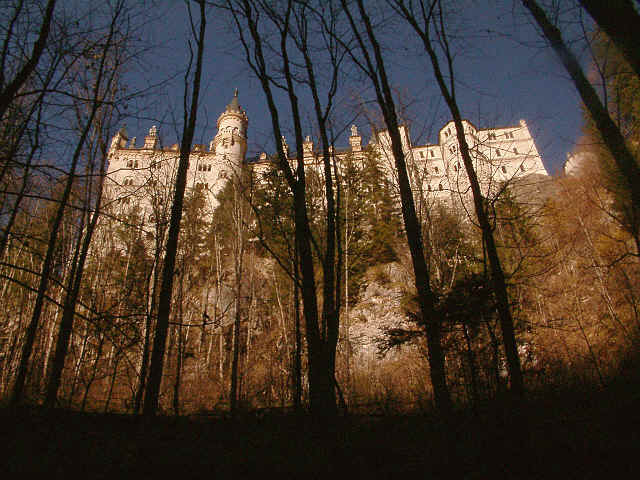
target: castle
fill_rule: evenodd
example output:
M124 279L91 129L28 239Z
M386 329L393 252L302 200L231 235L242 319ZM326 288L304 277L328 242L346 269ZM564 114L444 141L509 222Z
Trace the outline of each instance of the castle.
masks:
M118 209L125 210L135 204L147 212L153 201L168 202L172 199L165 194L171 191L179 157L178 144L165 148L160 146L157 130L153 125L141 146L137 146L135 136L129 140L123 127L112 139L108 157L107 193ZM517 126L483 129L477 129L471 122L463 120L465 135L474 159L477 174L484 195L488 196L506 182L533 174L547 175L526 123L523 119ZM213 211L217 204L216 196L228 180L239 173L246 164L248 116L239 105L237 89L232 99L217 120L217 133L208 146L195 144L191 152L187 187L201 189L205 192L209 208ZM448 122L439 132L439 144L413 145L407 127L401 126L400 131L413 188L428 197L445 203L469 198L470 190L457 139L454 122ZM378 157L383 170L393 182L394 171L388 131L374 131L370 143L364 147L357 127L352 125L347 149L331 149L339 160L349 153L357 157L370 150ZM319 168L319 157L310 138L306 137L303 147L305 166ZM249 166L259 173L271 164L264 152ZM153 196L164 192L165 196L154 200ZM287 142L283 137L283 145L288 154Z

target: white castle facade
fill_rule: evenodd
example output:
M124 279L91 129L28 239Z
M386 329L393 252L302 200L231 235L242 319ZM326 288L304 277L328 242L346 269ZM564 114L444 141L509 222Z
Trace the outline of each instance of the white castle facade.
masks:
M107 192L116 209L123 211L136 204L147 216L155 202L167 203L171 201L170 193L179 157L179 146L161 147L155 125L145 138L142 146L137 146L135 137L129 140L124 128L113 137L109 152L109 165L107 179ZM211 212L217 206L216 196L229 179L237 175L242 168L248 166L258 173L268 167L267 155L263 153L256 162L246 164L248 116L239 105L237 92L217 121L218 132L208 145L194 145L190 155L187 188L198 188L204 190ZM472 123L465 120L464 125L466 139L472 153L483 194L488 196L507 182L534 174L543 175L547 174L525 121L521 120L519 125L499 128L477 129ZM403 144L413 188L423 196L446 203L459 199L466 204L471 194L457 139L454 122L449 122L439 131L438 144L412 145L408 129L404 126L400 127ZM356 158L370 152L376 155L386 173L392 181L395 175L388 131L374 132L368 145L362 146L362 139L355 124L351 129L348 148L332 151L339 159L350 153ZM303 144L304 162L311 168L319 168L320 158L308 136Z

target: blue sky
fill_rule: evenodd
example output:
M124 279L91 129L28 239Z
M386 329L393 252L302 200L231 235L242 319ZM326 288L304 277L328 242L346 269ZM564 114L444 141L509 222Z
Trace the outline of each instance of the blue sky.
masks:
M528 19L513 1L469 1L459 3L467 6L456 19L451 33L461 32L455 63L459 101L463 115L480 128L518 124L519 119L526 119L547 170L551 173L557 172L580 134L582 115L577 94L561 65L540 39ZM158 124L165 144L175 143L181 122L182 76L176 74L184 70L188 57L185 40L188 36L185 8L182 2L160 3L157 17L141 33L143 40L155 46L140 57L140 67L130 70L128 82L133 89L174 76L167 84L153 90L153 94L135 101L127 111L135 116L126 120L129 135L141 139L152 124ZM204 74L196 142L207 143L216 134L215 123L237 87L240 92L240 102L249 117L249 154L272 149L271 124L261 88L245 64L243 51L225 18L216 11L209 15ZM401 103L406 104L406 114L411 126L413 143L434 143L438 130L450 117L435 85L430 65L413 35L395 26L395 33L383 32L381 37L392 82L398 92ZM369 101L374 98L363 82L353 79L344 85L343 106L336 123L348 123L353 114L354 95ZM357 122L367 138L366 120L361 117ZM337 140L338 147L347 143L344 137ZM290 133L289 144L294 143Z

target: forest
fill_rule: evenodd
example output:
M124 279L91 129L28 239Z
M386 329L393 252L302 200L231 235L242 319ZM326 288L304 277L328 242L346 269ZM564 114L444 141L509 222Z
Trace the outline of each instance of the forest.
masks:
M599 477L608 472L606 458L633 471L632 450L638 439L640 308L640 166L639 159L640 18L636 1L511 1L513 16L536 27L540 48L558 62L582 102L582 135L570 154L571 169L553 176L531 175L495 182L483 190L475 146L467 142L460 67L470 42L460 10L468 3L437 0L194 0L178 4L188 37L188 59L172 76L182 82L178 107L168 114L179 140L172 174L146 183L124 202L108 185L109 143L125 122L146 118L145 103L164 79L132 78L153 42L140 33L153 28L155 1L9 0L0 5L0 261L0 406L8 472L66 472L73 468L142 474L190 464L224 476L274 473L390 476L399 472L440 476L551 476L555 473ZM211 32L223 23L268 115L270 138L249 148L269 151L269 168L253 169L250 161L232 175L211 205L202 189L187 186L190 157L206 110L202 105L208 63ZM395 47L389 33L403 31L454 128L467 185L459 203L440 201L416 179L425 174L403 147L402 127L411 125L402 91L391 76ZM335 154L354 118L389 136L388 159L365 147L359 155ZM313 132L318 162L311 167L303 162L306 131ZM145 198L151 210L137 209L135 195ZM345 97L360 104L346 109Z

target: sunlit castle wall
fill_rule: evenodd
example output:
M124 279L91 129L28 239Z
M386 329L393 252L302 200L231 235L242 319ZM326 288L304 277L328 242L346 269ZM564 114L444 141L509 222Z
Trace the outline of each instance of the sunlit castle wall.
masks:
M521 120L518 126L513 126L478 130L472 123L465 120L463 123L465 138L468 144L483 195L489 197L507 182L533 174L548 176L525 121ZM415 186L421 188L423 192L440 200L446 201L464 196L468 198L471 194L469 182L461 153L454 122L450 121L440 131L438 136L439 144L433 145L411 146L409 157L413 166L413 181Z
M157 128L152 126L141 145L137 145L136 138L129 139L124 128L113 137L109 152L109 164L106 188L108 196L120 210L130 209L133 205L138 206L147 217L158 204L169 205L179 158L178 144L162 147ZM495 128L479 129L465 119L463 126L483 195L489 198L506 183L534 174L548 176L525 121L521 120L519 125ZM449 204L462 202L468 204L471 194L468 179L460 151L454 123L449 121L439 132L437 144L413 145L408 127L400 125L401 139L412 187L425 198ZM247 148L248 116L239 105L237 91L218 119L218 132L208 145L194 145L190 154L187 187L204 191L211 213L217 205L216 197L228 179L237 176L244 165ZM353 124L347 149L330 149L340 159L350 152L357 159L370 150L377 154L381 168L391 182L397 184L397 176L388 130L374 131L368 145L364 146L357 127ZM308 168L321 169L321 153L317 151L311 138L306 136L303 146L304 161ZM257 160L251 163L254 173L268 169L271 164L264 152ZM283 137L285 152L290 151ZM294 158L289 158L293 166L296 162Z
M158 207L158 203L170 204L179 160L179 146L175 144L169 147L162 147L156 127L152 126L142 145L137 146L135 136L129 141L125 128L121 129L113 138L109 152L109 164L106 185L107 194L119 211L125 211L137 206L145 217L149 217L153 209ZM247 134L248 118L239 104L236 92L231 102L218 119L218 132L208 146L197 144L191 149L187 181L187 189L199 189L204 191L210 213L217 205L216 197L228 179L238 174L243 165L247 147Z

